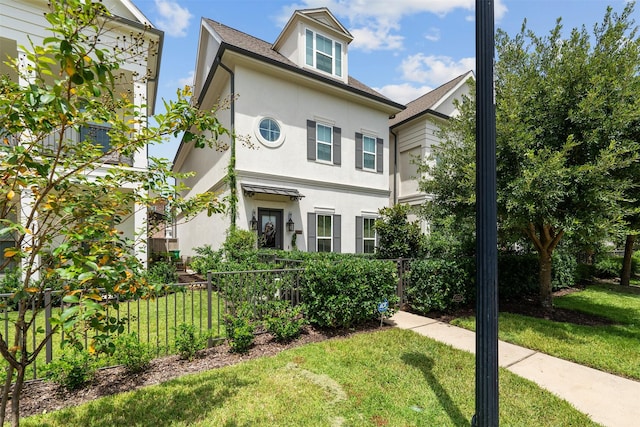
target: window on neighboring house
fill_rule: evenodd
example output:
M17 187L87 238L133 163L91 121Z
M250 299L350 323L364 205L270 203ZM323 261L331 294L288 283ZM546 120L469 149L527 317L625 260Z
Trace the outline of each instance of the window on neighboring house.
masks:
M374 253L376 245L375 218L368 217L356 216L356 253Z
M307 29L306 32L306 64L319 70L342 78L342 45L341 43Z
M341 129L335 126L319 123L309 120L307 122L307 159L331 163L337 165L341 165Z
M308 215L307 227L308 239L308 252L341 252L341 216L333 214L319 214L311 211Z
M377 173L383 173L384 166L383 163L383 146L384 142L382 138L377 138L359 133L355 133L356 159L356 168L364 170L373 171Z
M10 271L17 267L16 263L12 258L7 259L4 255L6 249L15 248L17 244L15 236L13 232L8 231L0 234L0 266L5 266L4 272ZM11 223L15 223L17 220L17 215L15 214L15 210L11 210L7 216L8 221Z

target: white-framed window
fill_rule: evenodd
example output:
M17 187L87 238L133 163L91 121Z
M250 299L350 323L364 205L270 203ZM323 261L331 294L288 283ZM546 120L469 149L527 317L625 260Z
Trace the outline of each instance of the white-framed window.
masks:
M285 139L285 131L281 121L270 115L256 116L254 120L254 133L258 141L265 146L269 148L276 148L282 145Z
M342 77L342 44L339 42L308 29L306 31L306 65L337 77Z
M368 218L364 217L363 220L363 229L362 233L363 237L363 253L375 253L376 239L375 222L375 218Z
M332 243L333 235L332 231L333 227L332 220L332 215L327 215L317 214L317 230L316 237L317 249L316 247L317 252L332 252Z
M259 131L262 137L267 141L272 143L277 141L280 137L281 132L279 124L274 119L270 118L263 118L260 122L259 127Z
M371 170L375 171L377 166L376 163L376 138L365 135L363 135L363 169Z
M316 159L321 161L332 162L333 158L332 154L333 150L333 128L329 126L323 124L317 123L316 128Z

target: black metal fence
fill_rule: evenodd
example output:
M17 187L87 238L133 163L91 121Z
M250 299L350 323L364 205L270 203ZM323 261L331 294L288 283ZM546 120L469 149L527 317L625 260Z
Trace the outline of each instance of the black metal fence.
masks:
M301 291L302 268L287 268L272 270L217 272L209 273L206 281L170 285L168 291L152 298L120 301L117 295L102 294L107 316L124 325L123 333L135 333L140 341L148 343L155 349L157 356L174 353L176 332L180 324L192 325L203 334L209 336L209 347L217 340L224 339L224 314L235 314L241 309L255 319L262 319L267 313L270 302L289 301L293 307L302 302ZM60 315L67 305L62 300L60 291L46 290L41 301L33 302L30 313L36 313L27 341L26 352L33 352L53 329L51 319ZM13 294L0 294L0 332L6 342L12 342L17 314L13 301ZM53 334L31 368L34 380L42 375L42 367L55 359L61 350L60 344L65 338L63 332ZM398 294L401 304L405 302L405 290L409 285L405 277L411 263L409 259L394 260L398 269ZM85 333L84 342L86 348L92 336Z

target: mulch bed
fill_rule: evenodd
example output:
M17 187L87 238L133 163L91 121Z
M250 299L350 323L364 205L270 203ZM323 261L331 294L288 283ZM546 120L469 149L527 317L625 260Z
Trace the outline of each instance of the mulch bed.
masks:
M348 337L354 334L388 328L388 326L380 326L380 322L371 322L358 328L337 330L323 330L307 326L302 335L296 340L286 344L278 343L269 333L257 334L254 344L247 354L232 353L227 343L197 352L197 357L192 361L183 360L175 355L154 359L148 369L143 372L135 374L127 373L123 367L101 368L92 382L81 389L70 392L52 382L36 380L26 382L21 396L20 409L21 417L45 413L80 404L102 397L133 390L146 386L158 384L185 375L223 367L266 356L273 356L284 350L311 343L318 342L337 337ZM11 418L11 409L9 403L7 418Z

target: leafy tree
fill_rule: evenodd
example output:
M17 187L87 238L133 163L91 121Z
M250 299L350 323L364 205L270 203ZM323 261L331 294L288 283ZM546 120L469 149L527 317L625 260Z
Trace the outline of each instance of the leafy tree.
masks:
M404 205L398 204L392 207L379 209L380 218L375 221L375 228L378 240L378 245L376 254L378 258L387 259L417 257L422 256L424 249L424 237L417 222L409 222L407 218L410 209L409 205Z
M4 74L0 78L0 236L10 236L16 245L5 249L0 273L16 272L19 279L12 281L12 302L16 307L8 337L0 332L0 353L8 365L0 409L0 423L4 423L7 404L11 400L13 425L19 424L19 398L27 370L54 334L64 330L65 344L82 348L83 334L89 338L88 350L92 353L114 349L107 336L123 327L114 317L108 317L98 289L123 299L153 296L155 289L141 274L143 265L136 257L132 248L147 236L145 229L133 240L125 238L118 229L139 209L147 209L158 195L178 195L166 161L152 159L148 170L123 165L105 166L105 157L131 156L146 149L147 144L160 143L167 136L185 132L185 139L198 147L222 148L217 137L227 133L215 117L215 111L201 112L190 103L190 89L179 90L177 101L165 102L166 112L155 117L156 125L147 127L146 106L137 106L127 94L119 93L121 65L139 60L159 48L150 44L143 32L115 40L105 35L111 25L110 13L100 1L68 0L51 3L46 18L51 27L49 37L21 49L26 53L26 61L21 63L14 59L8 62L28 84L20 85ZM35 349L27 346L35 334L35 319L49 300L44 298L49 289L61 291L65 309L53 316L51 332L39 332ZM170 209L189 216L206 209L210 215L225 208L213 194L205 193L188 200L169 197ZM108 125L109 144L105 148L95 137L73 138L82 129L95 124ZM147 76L134 76L143 84Z
M640 64L640 44L631 17L634 5L629 3L621 14L615 14L609 7L601 24L595 26L591 38L585 28L572 30L568 38L562 38L561 19L547 36L541 37L526 29L526 23L514 38L499 30L496 39L497 59L495 69L499 235L503 244L513 243L523 234L538 252L540 296L542 305L552 307L551 282L552 254L566 233L573 241L586 245L616 233L624 227L624 215L630 211L623 201L632 185L630 177L620 172L636 162L638 143L625 131L638 117L637 71ZM475 108L473 97L462 100L459 116L444 130L445 141L438 152L438 162L422 166L434 179L421 181L422 189L434 195L431 211L469 218L475 200L473 191L475 176L474 142Z

